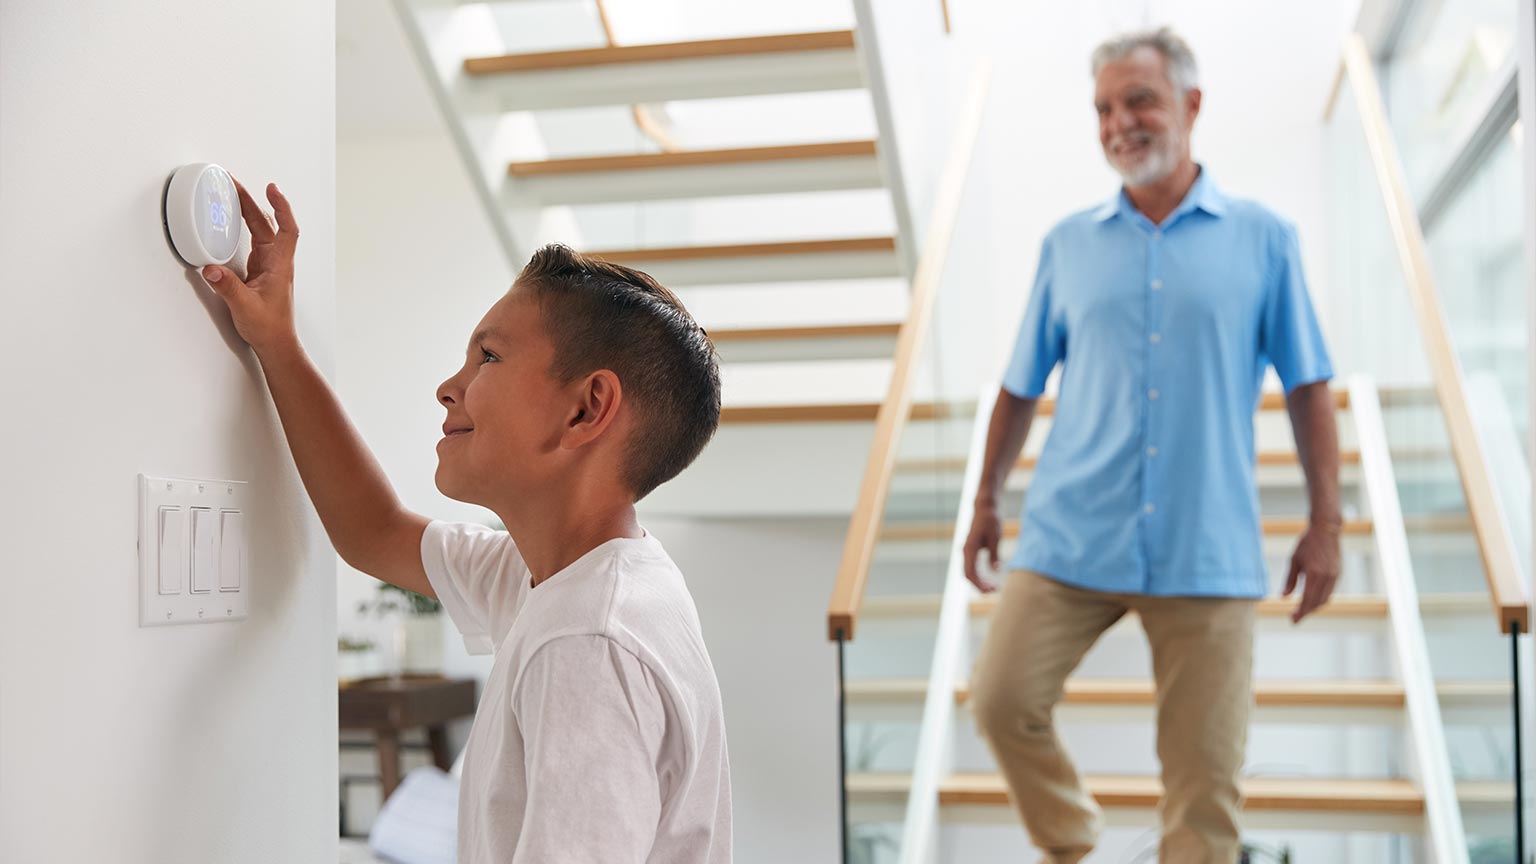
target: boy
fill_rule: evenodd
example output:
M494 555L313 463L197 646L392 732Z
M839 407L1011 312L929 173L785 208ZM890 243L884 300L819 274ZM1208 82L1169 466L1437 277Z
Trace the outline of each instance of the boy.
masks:
M243 186L238 192L253 244L245 282L227 267L208 266L202 272L259 358L301 478L339 555L358 571L440 600L473 653L496 653L470 736L461 784L458 856L471 864L545 864L549 862L722 864L731 858L730 790L723 716L717 682L683 578L661 547L636 521L634 502L685 468L705 446L719 421L721 383L712 344L671 293L644 274L551 246L540 250L478 326L461 369L437 389L447 414L435 483L445 495L494 510L508 531L434 522L404 509L338 402L299 344L293 319L293 261L298 232L291 206L274 185L267 186L276 229Z

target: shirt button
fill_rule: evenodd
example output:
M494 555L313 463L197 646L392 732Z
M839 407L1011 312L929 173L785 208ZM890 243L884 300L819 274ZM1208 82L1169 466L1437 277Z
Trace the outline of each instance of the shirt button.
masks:
M1144 513L1151 514L1155 512L1155 506L1150 503L1144 505Z
M1163 289L1163 281L1160 279L1153 279L1151 282L1151 288L1155 291Z
M1152 234L1154 239L1161 239L1163 231L1159 230L1155 230Z
M1154 457L1158 455L1158 447L1152 446L1147 448L1146 452L1148 457Z
M1156 344L1160 343L1161 339L1161 335L1158 333L1154 333L1150 335L1150 341L1152 344Z
M1150 400L1154 400L1158 399L1160 394L1158 390L1153 389L1148 391L1148 397Z

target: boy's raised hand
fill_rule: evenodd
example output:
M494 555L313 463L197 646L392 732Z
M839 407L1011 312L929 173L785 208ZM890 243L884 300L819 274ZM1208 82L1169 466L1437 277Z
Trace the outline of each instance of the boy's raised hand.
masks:
M276 228L248 191L236 181L243 218L251 235L251 251L247 264L247 278L242 281L228 266L206 265L200 272L229 308L238 334L260 354L267 350L297 343L293 309L294 256L299 232L290 203L274 183L265 188L276 220Z

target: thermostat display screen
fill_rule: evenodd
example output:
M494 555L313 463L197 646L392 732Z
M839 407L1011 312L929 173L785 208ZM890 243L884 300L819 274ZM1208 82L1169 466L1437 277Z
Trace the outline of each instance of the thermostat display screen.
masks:
M196 197L203 205L199 208L204 218L199 220L198 231L204 247L217 259L228 260L234 253L240 237L239 224L236 213L238 207L236 190L232 179L226 171L216 166L210 166L198 177Z
M171 244L177 255L187 266L202 267L211 264L228 264L237 254L245 235L237 187L231 175L219 165L207 162L183 164L173 172L167 185L163 201L162 216Z

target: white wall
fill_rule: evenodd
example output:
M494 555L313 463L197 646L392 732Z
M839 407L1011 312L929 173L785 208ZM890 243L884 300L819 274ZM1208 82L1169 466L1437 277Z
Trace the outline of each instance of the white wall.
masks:
M434 398L437 386L460 367L469 337L485 312L509 287L513 275L480 214L464 171L446 137L414 134L396 137L339 137L337 144L337 390L352 419L385 468L406 506L438 518L485 522L494 517L486 511L443 497L435 488L436 447L445 413ZM382 646L387 635L380 622L358 619L357 602L372 596L378 582L338 562L337 596L342 633L372 637ZM473 672L489 666L463 655L462 644L449 636L451 671Z
M646 517L643 524L662 542L684 574L697 605L705 637L720 682L727 725L735 814L735 861L739 864L818 863L836 861L838 804L836 685L836 649L826 638L826 607L846 531L844 519L693 519Z
M329 367L333 344L333 17L331 4L283 0L248 5L168 0L149 5L6 0L0 10L0 274L7 306L0 319L0 399L7 421L0 430L5 493L0 503L9 599L0 612L0 861L166 863L335 861L335 612L331 557L291 467L254 360L235 335L219 302L173 257L160 224L162 186L175 166L197 160L219 161L253 185L279 180L295 204L304 233L297 264L299 330L323 367ZM136 474L249 480L255 505L250 517L251 617L239 623L139 629Z

